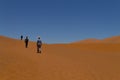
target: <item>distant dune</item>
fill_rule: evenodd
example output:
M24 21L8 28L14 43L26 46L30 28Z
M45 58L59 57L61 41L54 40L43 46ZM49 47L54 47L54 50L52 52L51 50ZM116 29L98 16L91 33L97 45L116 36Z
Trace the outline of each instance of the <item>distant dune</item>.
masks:
M84 40L73 42L74 43L120 43L120 36L113 36L115 37L108 38L102 39L104 40L95 39L93 38Z
M116 43L120 43L120 36L114 36L110 38L103 39L103 42Z
M78 42L77 42L74 44L52 44L46 45L48 44L43 44L42 50L42 54L36 53L36 44L35 42L31 42L29 43L29 47L26 49L24 46L24 41L19 40L6 37L2 36L0 36L0 80L120 80L120 37L118 36L101 40L94 39L90 39ZM92 43L90 44L82 44L84 43ZM100 44L96 44L96 42L98 43ZM108 43L110 44L105 44Z
M97 43L101 42L101 40L95 39L85 39L87 40L83 40L75 42L73 43Z

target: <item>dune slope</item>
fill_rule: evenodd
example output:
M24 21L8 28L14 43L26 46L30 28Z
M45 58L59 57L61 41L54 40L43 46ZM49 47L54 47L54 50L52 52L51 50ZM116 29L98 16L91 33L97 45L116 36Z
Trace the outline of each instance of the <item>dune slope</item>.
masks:
M42 50L42 54L40 54L36 53L36 46L34 42L30 42L29 45L30 46L26 49L24 46L24 41L17 40L4 37L1 36L0 39L0 80L120 80L120 44L117 43L113 44L105 44L103 43L97 44L55 44L49 45L43 44Z

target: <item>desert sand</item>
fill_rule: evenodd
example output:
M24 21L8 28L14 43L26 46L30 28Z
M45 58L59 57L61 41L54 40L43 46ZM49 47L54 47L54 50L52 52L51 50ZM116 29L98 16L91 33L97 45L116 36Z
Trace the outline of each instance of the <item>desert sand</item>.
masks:
M108 41L112 39L110 38L104 40L106 41L103 40L104 43L98 42L100 41L93 43L86 43L85 45L85 41L82 43L61 44L43 44L42 50L42 54L36 53L36 46L35 42L31 42L29 43L29 47L26 49L24 46L24 41L19 40L5 37L4 36L0 36L0 80L120 80L120 44L118 40L120 40L120 38L119 37L115 38L113 43ZM114 42L117 40L117 43ZM87 41L90 42L88 39Z

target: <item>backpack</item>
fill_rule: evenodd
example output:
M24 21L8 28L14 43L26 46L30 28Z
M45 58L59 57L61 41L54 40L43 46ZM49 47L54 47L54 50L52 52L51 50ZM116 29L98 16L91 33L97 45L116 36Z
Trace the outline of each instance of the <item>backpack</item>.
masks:
M42 44L41 40L38 40L37 43L37 45L42 45Z

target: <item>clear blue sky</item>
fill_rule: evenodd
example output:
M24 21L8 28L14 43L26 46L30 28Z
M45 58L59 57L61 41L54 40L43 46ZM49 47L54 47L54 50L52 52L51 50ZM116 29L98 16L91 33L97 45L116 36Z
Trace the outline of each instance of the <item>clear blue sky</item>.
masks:
M11 37L15 38L19 38L21 34L25 36L27 35L31 38L30 39L35 41L37 37L37 36L41 36L43 42L50 43L63 43L76 41L81 40L88 38L96 38L100 39L117 35L120 35L120 0L0 0L0 35L8 36Z

